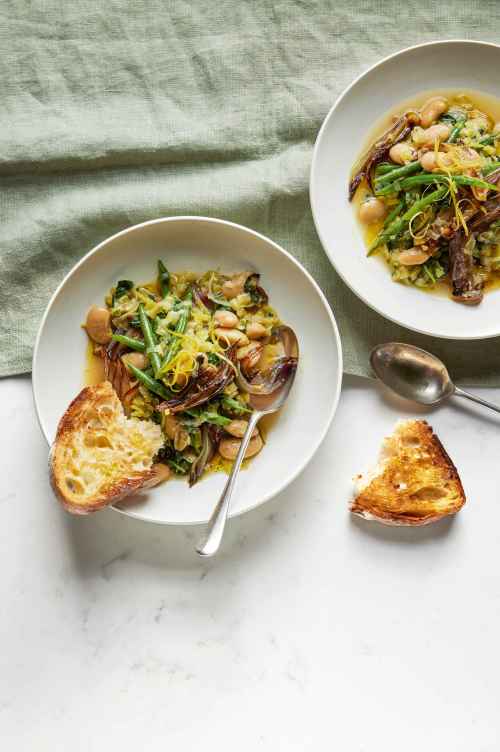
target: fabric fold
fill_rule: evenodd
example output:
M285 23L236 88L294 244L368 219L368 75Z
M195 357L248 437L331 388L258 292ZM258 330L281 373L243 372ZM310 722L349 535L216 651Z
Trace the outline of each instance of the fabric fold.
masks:
M412 342L440 354L459 383L500 385L500 340L464 343L435 340L414 334L383 319L358 300L335 274L322 249L313 225L308 196L309 171L314 141L324 116L344 87L357 75L380 58L410 44L446 37L470 37L494 41L500 15L497 0L473 0L466 5L454 0L443 0L437 9L433 0L407 0L404 25L394 23L401 13L397 0L371 0L305 3L300 0L253 0L205 2L118 0L112 3L14 0L2 7L0 30L0 220L0 377L29 371L36 332L46 303L66 272L94 245L121 229L154 217L192 214L219 217L247 225L281 244L304 264L324 290L340 325L347 373L368 375L368 352L376 343L393 339Z

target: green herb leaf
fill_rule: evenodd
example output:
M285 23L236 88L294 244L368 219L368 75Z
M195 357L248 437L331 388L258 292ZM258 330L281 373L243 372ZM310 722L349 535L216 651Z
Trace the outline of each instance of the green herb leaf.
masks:
M249 294L252 302L256 305L265 305L268 301L268 297L266 293L259 284L260 278L260 274L255 273L248 276L245 282L244 291Z
M113 304L120 298L129 292L134 287L134 283L130 280L118 280L113 296Z

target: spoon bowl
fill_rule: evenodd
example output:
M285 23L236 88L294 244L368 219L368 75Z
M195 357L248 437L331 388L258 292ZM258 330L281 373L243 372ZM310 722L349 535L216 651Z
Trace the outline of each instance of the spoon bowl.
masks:
M435 405L452 395L455 391L455 387L445 366L438 358L424 350L411 345L399 343L387 343L373 348L370 357L370 362L373 370L379 379L388 387L401 396L425 405Z
M299 355L299 347L297 338L292 328L282 324L278 329L280 338L284 344L286 352L286 356L294 361L287 372L284 383L275 390L269 393L249 393L249 404L252 409L265 415L277 412L284 404L292 387L295 377Z
M452 396L462 397L492 409L496 412L500 412L500 407L458 388L453 382L446 367L440 359L428 352L412 345L392 342L376 346L370 354L370 362L373 370L378 378L395 393L402 397L424 405L437 405Z

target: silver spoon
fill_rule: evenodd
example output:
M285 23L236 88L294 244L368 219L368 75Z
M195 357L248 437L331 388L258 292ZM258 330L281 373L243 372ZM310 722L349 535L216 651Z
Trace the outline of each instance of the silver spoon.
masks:
M253 411L249 419L248 424L230 474L221 496L208 523L207 532L196 548L197 552L200 556L207 557L213 556L218 551L223 535L230 503L232 495L243 459L253 431L260 419L264 416L278 411L286 401L294 381L296 368L292 368L288 374L287 380L276 390L270 394L264 395L249 394L249 405ZM289 354L298 359L298 344L294 331L286 327L290 345Z
M444 364L437 357L422 349L411 345L400 343L388 343L375 347L370 354L370 363L375 373L380 380L393 391L404 398L426 405L437 405L452 396L459 396L480 404L500 413L500 407L467 392L455 386Z

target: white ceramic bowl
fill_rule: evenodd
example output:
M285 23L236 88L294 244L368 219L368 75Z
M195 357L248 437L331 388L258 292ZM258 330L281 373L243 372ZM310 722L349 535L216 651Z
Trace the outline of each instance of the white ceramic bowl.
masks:
M317 230L323 246L333 265L346 284L368 305L387 318L417 332L445 338L466 339L486 338L500 335L500 291L489 292L478 307L462 306L443 296L394 283L385 264L377 257L366 258L366 249L352 206L347 199L347 187L350 173L362 150L373 124L400 104L422 92L443 89L462 89L475 90L500 98L500 81L498 77L500 62L500 47L492 44L459 40L429 43L404 50L381 61L353 82L332 107L319 132L314 150L310 181L311 206Z
M34 399L41 428L48 442L52 444L59 419L83 385L87 337L81 326L90 304L101 304L107 291L121 277L143 282L154 277L157 259L161 257L170 269L201 271L216 267L229 272L253 268L262 274L262 283L282 319L296 331L300 347L300 361L295 383L287 403L269 433L266 447L240 476L232 504L231 515L238 515L264 502L279 492L301 472L320 445L334 416L340 393L342 373L342 354L337 326L327 302L314 280L297 261L279 246L258 233L229 222L201 217L174 217L155 220L131 227L111 237L92 250L74 267L55 292L43 317L35 347L33 366ZM208 520L226 479L223 474L211 474L191 490L185 481L175 479L139 497L119 511L144 520L168 524L194 524Z

